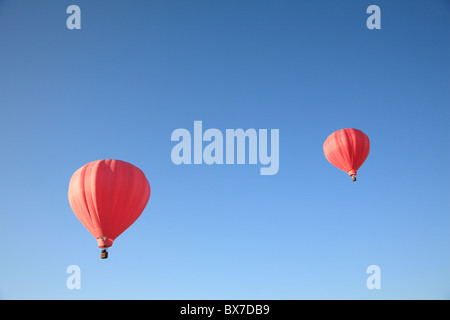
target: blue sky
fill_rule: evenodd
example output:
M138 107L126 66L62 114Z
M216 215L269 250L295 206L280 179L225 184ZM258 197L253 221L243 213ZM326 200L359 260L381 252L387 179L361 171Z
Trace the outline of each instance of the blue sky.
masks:
M0 299L448 299L450 295L449 147L450 95L450 1L282 1L262 0L126 1L84 0L62 1L0 0ZM66 197L70 176L87 162L106 158L126 160L144 170L152 188L150 200L140 219L115 241L108 260L100 260L96 241L76 218ZM174 165L171 160L171 133L179 127L193 131L194 120L203 120L203 129L280 129L280 171L274 176L260 176L260 165ZM348 175L329 164L323 154L322 145L329 133L350 126L364 131L371 140L371 153L358 173L358 181L353 184ZM72 3L81 7L82 30L66 29L67 9ZM381 7L381 30L368 30L366 8L373 3ZM374 264L381 268L381 290L370 290L366 287L367 267ZM68 265L78 265L81 270L81 290L69 290L66 285Z

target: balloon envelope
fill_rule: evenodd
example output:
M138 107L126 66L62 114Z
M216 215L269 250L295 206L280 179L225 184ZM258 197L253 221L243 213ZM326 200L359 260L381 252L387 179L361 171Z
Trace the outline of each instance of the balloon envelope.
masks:
M137 220L147 205L150 195L150 186L143 172L132 164L118 160L106 159L88 163L74 173L69 184L68 196L71 207L77 217L96 239L100 248L106 248L111 246L116 238Z
M357 129L348 128L346 129L342 129L332 133L328 137L324 143L323 148L325 156L329 162L338 168L348 173L355 180L354 176L356 176L358 170L367 158L370 150L370 142L368 137L361 131Z

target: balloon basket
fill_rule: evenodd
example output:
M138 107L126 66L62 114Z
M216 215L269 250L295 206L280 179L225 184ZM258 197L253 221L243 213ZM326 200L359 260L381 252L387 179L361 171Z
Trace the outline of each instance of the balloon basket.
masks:
M106 259L108 258L108 254L107 249L103 249L101 252L101 259Z

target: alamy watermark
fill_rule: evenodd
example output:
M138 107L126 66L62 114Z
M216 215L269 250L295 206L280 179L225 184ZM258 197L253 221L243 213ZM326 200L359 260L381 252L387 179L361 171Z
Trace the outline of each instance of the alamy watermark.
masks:
M66 283L67 288L71 290L76 289L81 289L81 270L79 266L75 265L71 265L67 267L66 272L67 273L71 275L67 278Z
M379 266L377 265L369 265L366 270L367 274L371 274L368 278L366 282L366 285L369 290L377 289L381 289L381 270Z
M189 130L182 128L177 129L172 132L171 141L179 142L173 148L171 152L171 160L175 165L205 164L209 165L216 164L246 164L246 154L248 154L248 164L255 164L259 163L264 166L260 168L260 175L276 175L279 169L279 129L270 129L270 156L268 152L268 129L262 129L257 130L251 128L244 131L243 129L225 129L225 144L223 132L218 129L210 128L203 132L203 125L202 121L194 121L193 136ZM203 142L208 142L205 146Z
M377 29L381 29L381 10L379 6L375 5L371 5L367 8L366 13L368 14L372 14L367 18L366 25L369 30Z
M81 10L79 6L75 5L71 5L67 8L66 13L71 15L66 19L66 25L69 30L77 29L77 30L81 29Z
M67 8L66 13L71 15L66 19L66 25L69 30L81 30L81 8L77 5L71 5ZM366 10L366 14L371 14L366 21L366 25L369 30L377 29L381 29L381 10L379 6L375 5L370 5Z

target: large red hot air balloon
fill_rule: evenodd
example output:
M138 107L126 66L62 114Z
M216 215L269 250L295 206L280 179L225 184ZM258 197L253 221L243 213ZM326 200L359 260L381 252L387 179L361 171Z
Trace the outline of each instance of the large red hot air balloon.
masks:
M76 216L97 240L99 246L102 250L101 259L108 258L107 248L113 245L114 240L138 219L148 202L151 192L149 183L144 174L140 169L129 163L123 161L107 159L91 162L78 169L73 175L70 181L68 194L70 205Z
M342 129L332 133L328 137L324 143L323 148L325 156L329 162L338 168L346 172L351 176L353 181L356 181L357 170L358 170L367 158L370 150L370 141L366 134L357 129L348 128L346 129Z

